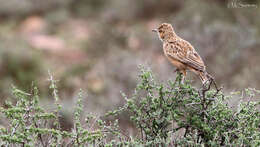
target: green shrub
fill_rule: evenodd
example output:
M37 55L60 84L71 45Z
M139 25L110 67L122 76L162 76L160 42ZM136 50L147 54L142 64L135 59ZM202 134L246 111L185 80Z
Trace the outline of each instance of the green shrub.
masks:
M141 81L138 85L132 97L130 98L123 94L123 95L126 100L126 104L121 108L117 110L109 112L109 114L114 115L118 114L123 111L129 112L131 119L139 130L140 135L139 140L142 144L149 146L151 145L156 146L160 145L165 146L199 146L203 145L208 146L251 146L249 145L260 146L260 115L258 107L259 103L250 101L246 102L240 102L238 107L235 111L225 102L232 97L230 96L225 96L212 80L207 86L198 89L191 86L189 82L186 81L184 85L180 83L181 75L178 75L175 81L168 81L167 85L155 82L151 71L142 69L140 76ZM242 97L244 98L250 97L251 98L260 91L253 89L246 89L246 94ZM215 86L215 90L210 90L211 86Z
M79 93L77 104L74 114L74 128L70 131L62 131L60 127L59 117L59 113L61 108L59 101L58 91L56 86L56 82L50 74L50 89L53 95L56 107L55 111L49 112L39 106L39 96L37 87L33 86L32 91L29 93L24 92L14 87L12 89L13 95L17 102L13 104L9 102L6 102L5 107L1 107L0 111L4 114L5 118L9 120L9 125L0 129L0 145L11 146L97 146L95 145L102 146L106 144L111 144L107 137L111 134L118 134L118 126L116 122L112 125L106 125L104 121L97 117L89 114L85 117L84 124L82 119L81 114L83 106L81 102L82 98L82 92ZM123 140L123 137L118 137L122 140Z
M199 89L194 87L187 81L182 85L180 81L182 75L178 75L175 81L170 81L166 84L162 84L155 81L151 71L141 68L140 81L133 95L130 98L123 94L126 102L123 106L115 110L108 112L104 118L108 116L112 116L116 118L121 112L128 112L130 118L133 122L138 130L138 136L130 136L126 133L122 133L119 128L117 119L109 123L93 115L89 114L83 118L81 114L83 109L82 100L82 90L79 94L78 99L74 113L74 128L70 131L64 131L60 129L59 114L61 107L59 103L59 97L56 82L50 74L50 89L53 95L56 107L55 111L51 112L44 109L39 106L39 95L37 87L33 86L31 92L27 93L13 87L12 90L16 103L7 102L0 110L9 123L0 129L0 145L7 146L105 146L109 147L116 146L211 146L260 146L260 123L259 102L254 102L250 100L245 102L240 101L238 107L234 109L227 104L227 100L233 95L225 96L215 84L215 89L213 81L206 86ZM244 91L241 99L246 98L252 99L259 91L249 88Z

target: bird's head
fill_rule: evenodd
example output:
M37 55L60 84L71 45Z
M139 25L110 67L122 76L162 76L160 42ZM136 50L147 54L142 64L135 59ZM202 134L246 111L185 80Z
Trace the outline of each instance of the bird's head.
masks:
M157 32L159 37L162 41L165 41L171 38L176 36L176 35L173 28L171 24L167 23L163 23L157 28L152 30L153 32Z

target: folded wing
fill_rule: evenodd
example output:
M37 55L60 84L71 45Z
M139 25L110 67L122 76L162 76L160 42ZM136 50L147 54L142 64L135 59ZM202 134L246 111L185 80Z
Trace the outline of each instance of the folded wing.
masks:
M205 66L203 61L199 55L192 46L191 44L186 41L181 39L173 42L168 42L171 44L166 47L170 47L171 48L167 50L170 52L167 53L169 57L171 57L193 68L200 71L204 71L205 70ZM171 49L173 51L170 51Z

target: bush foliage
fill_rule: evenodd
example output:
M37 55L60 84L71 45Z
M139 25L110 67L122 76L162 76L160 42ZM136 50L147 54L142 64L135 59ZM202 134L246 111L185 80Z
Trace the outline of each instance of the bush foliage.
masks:
M170 80L165 84L160 83L155 80L150 70L141 68L140 79L134 93L131 97L122 94L126 102L123 106L115 110L109 112L102 118L89 114L86 116L82 116L83 107L82 100L82 90L78 95L78 99L74 113L74 125L71 131L65 131L61 129L59 119L59 114L61 107L59 103L59 97L56 82L50 74L50 89L53 95L56 108L55 112L46 110L39 105L39 93L37 87L33 86L31 92L27 93L14 87L12 89L13 95L16 100L16 103L7 102L0 110L2 114L8 121L8 125L1 128L0 133L0 145L5 146L108 146L201 146L260 146L260 119L259 106L260 102L255 102L251 100L260 91L250 88L240 92L236 92L226 96L212 81L207 85L200 88L193 87L187 80L183 85L180 81L181 75L179 74L175 81ZM128 112L130 119L135 125L138 131L138 135L132 136L122 132L118 124L117 116L124 112ZM226 101L236 94L241 96L241 100L236 108L230 107ZM107 122L104 118L113 116L116 119L112 122ZM250 100L244 102L245 98Z

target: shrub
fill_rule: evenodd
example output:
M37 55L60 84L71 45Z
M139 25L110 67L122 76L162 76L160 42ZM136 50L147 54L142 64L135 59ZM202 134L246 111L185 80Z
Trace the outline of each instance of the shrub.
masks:
M9 146L77 146L99 146L110 145L110 141L105 140L111 134L117 134L118 126L116 122L110 126L106 125L104 121L97 117L93 115L89 114L85 117L84 123L82 123L81 115L83 106L81 102L82 98L82 90L79 94L74 114L74 128L70 131L62 131L60 127L59 117L59 113L61 108L59 101L58 91L56 85L56 79L55 81L51 75L50 78L50 89L52 92L55 102L56 108L54 112L49 112L39 106L39 96L37 87L33 86L32 90L29 94L20 90L15 87L12 88L13 95L17 102L14 104L7 102L5 108L1 107L0 111L1 111L9 122L9 125L5 127L0 129L0 145ZM122 139L123 141L123 137L118 137Z
M44 109L39 106L39 96L38 89L34 86L29 94L13 87L12 90L16 103L7 102L5 107L1 107L0 111L9 122L8 126L0 128L0 144L4 146L203 146L260 146L260 113L257 107L260 103L249 100L245 102L240 101L238 107L234 109L227 104L227 100L231 98L235 93L231 95L224 95L222 91L212 81L207 85L199 89L193 87L187 80L183 85L180 81L181 77L180 73L174 81L169 80L167 84L159 83L155 81L151 71L141 68L140 81L133 95L130 98L123 94L126 102L123 106L115 110L108 112L104 118L109 115L115 117L123 112L128 112L130 118L133 122L139 133L137 136L129 136L120 130L117 119L107 125L108 123L102 119L93 115L89 114L82 119L82 90L79 94L78 99L74 113L74 128L70 131L64 131L60 129L59 114L60 109L58 92L55 80L50 75L50 89L53 95L56 107L55 111L51 112ZM252 99L260 91L250 88L244 91L242 97Z
M167 85L162 84L155 81L151 71L142 69L140 76L140 81L132 97L130 98L123 94L123 96L126 100L126 104L121 108L117 110L109 112L109 114L114 115L118 114L123 111L129 112L131 119L139 130L140 135L139 140L142 144L149 146L156 146L160 145L165 146L199 146L203 145L208 146L251 146L249 145L260 146L260 115L259 110L257 107L260 103L250 101L246 102L240 102L237 109L233 109L225 102L232 97L230 96L225 96L217 86L215 82L211 81L208 85L199 89L192 87L188 81L181 85L181 75L178 75L175 81L168 81ZM250 100L259 91L252 89L246 89L243 98L250 97ZM211 86L215 86L215 90L210 90Z

